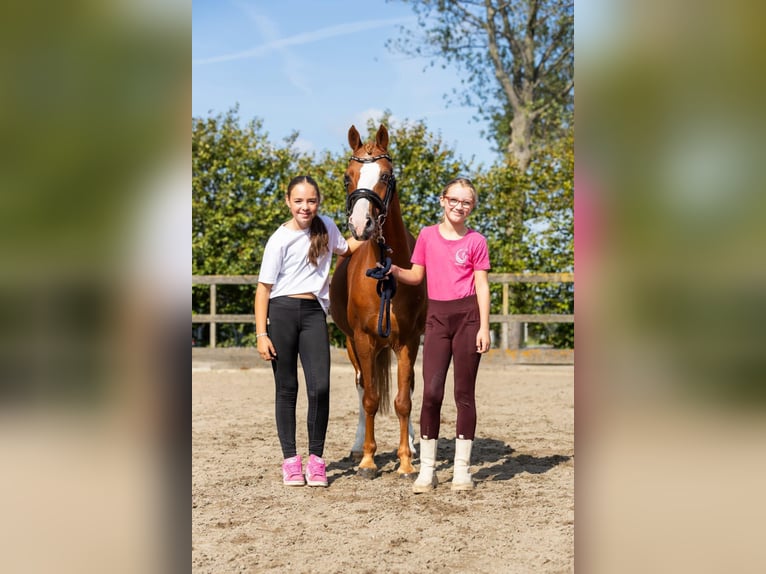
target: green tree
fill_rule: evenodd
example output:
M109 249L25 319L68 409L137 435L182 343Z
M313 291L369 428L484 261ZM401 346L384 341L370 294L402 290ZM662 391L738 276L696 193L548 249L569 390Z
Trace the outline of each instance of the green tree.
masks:
M573 267L572 198L573 165L572 133L545 146L527 172L521 172L512 160L477 170L457 156L439 135L429 131L424 121L392 122L388 111L379 120L367 122L367 137L371 139L381 122L389 126L390 146L405 223L416 237L422 227L436 223L440 216L439 194L445 183L457 176L471 176L479 193L479 203L469 223L488 238L492 267L494 272L567 271ZM241 127L236 107L223 115L193 119L193 273L198 274L257 274L265 244L274 230L290 216L283 200L288 180L298 174L308 173L316 179L322 193L322 213L333 218L346 236L344 175L350 151L334 154L326 151L316 154L297 152L293 145L299 134L294 133L280 145L273 144L257 118ZM571 312L573 297L571 286L548 285L514 289L512 312ZM218 286L217 311L224 313L252 313L253 287ZM532 327L538 339L559 346L572 344L572 325ZM219 326L220 345L252 345L252 325ZM209 308L208 288L198 287L194 289L193 311L206 313ZM500 311L501 293L499 285L492 288L492 313ZM345 337L332 328L332 342L341 347Z
M534 156L536 144L556 136L555 131L569 123L574 97L574 3L566 0L400 0L411 5L418 18L418 28L414 30L403 28L401 36L388 46L407 54L430 57L431 66L440 60L445 64L454 64L465 74L462 91L456 94L460 103L476 109L480 117L489 121L491 137L496 141L499 150L506 151L524 172Z
M226 113L206 118L192 118L192 270L194 274L257 274L266 241L275 228L287 217L283 196L287 180L293 173L298 157L292 146L298 133L286 139L283 146L274 145L263 130L261 120L254 119L242 127L239 122L238 111L235 107ZM216 298L218 313L252 313L254 291L253 287L233 286L220 286ZM252 325L219 325L221 344L239 344L251 337ZM210 304L208 289L199 285L193 291L193 311L207 313Z
M564 138L552 142L540 150L537 161L531 166L529 193L529 214L525 244L530 247L529 260L530 268L542 272L574 272L574 158L573 131L569 130ZM528 288L528 312L564 314L574 313L574 287L572 283L560 284L537 284ZM540 342L570 348L574 346L574 325L570 323L558 324L531 324L530 334Z
M541 148L536 162L531 168L529 176L531 181L528 194L527 226L529 231L526 242L530 245L530 267L541 272L558 272L573 271L574 261L574 157L573 130L568 130L565 137L553 141Z
M291 147L298 133L290 137L282 148L273 145L262 130L262 122L256 118L240 128L236 107L225 114L207 118L193 119L192 143L193 251L193 272L199 274L245 274L257 272L263 249L270 234L286 217L283 195L286 184L297 162L297 154Z
M474 182L479 194L479 204L470 221L472 226L482 233L487 238L492 272L501 273L521 272L533 269L528 264L530 257L530 247L527 241L527 228L522 224L516 223L523 221L520 214L525 204L529 181L511 162L497 164L487 171L479 174ZM524 313L529 306L522 290L518 285L511 291L510 312ZM502 285L490 285L492 312L500 312L502 308ZM509 344L513 349L521 345L521 325L511 325L509 329Z
M474 182L480 194L479 206L471 218L471 225L487 236L493 272L564 272L573 270L573 195L574 161L572 129L566 137L555 141L541 149L537 159L524 174L512 162L500 163L477 175ZM573 309L573 285L542 285L522 284L514 286L510 303L511 313L571 313ZM556 333L572 333L572 325L553 325L549 327L533 323L531 330L538 340L558 346L571 346L572 335ZM500 308L501 286L492 286L493 308ZM519 345L521 332L519 326L509 331L511 346Z
M477 116L489 122L489 135L502 153L502 160L487 176L486 186L491 204L496 200L501 211L493 211L489 218L503 218L493 230L504 229L504 236L497 238L496 245L503 268L535 270L531 242L538 238L529 235L526 229L546 226L542 219L547 204L546 193L560 195L560 189L548 190L534 163L539 160L547 167L546 148L557 140L571 141L566 136L573 128L574 70L574 22L573 3L563 0L401 0L411 5L418 18L418 30L403 29L403 34L388 46L407 54L430 57L430 66L441 61L443 67L453 64L464 74L461 91L455 93L459 103L475 108ZM513 290L512 307L521 313L530 303L525 294L526 286ZM521 325L510 330L510 345L514 348L521 344Z

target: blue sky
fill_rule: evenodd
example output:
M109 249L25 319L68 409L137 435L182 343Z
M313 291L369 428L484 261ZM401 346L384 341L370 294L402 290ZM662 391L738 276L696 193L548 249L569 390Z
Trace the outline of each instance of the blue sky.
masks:
M193 0L192 12L193 116L223 113L238 103L241 120L262 119L272 141L279 142L293 131L300 131L299 147L305 150L341 152L347 150L346 135L351 123L363 130L368 117L379 118L382 110L391 110L394 121L423 120L430 131L438 134L463 159L490 164L495 158L489 142L479 135L485 124L472 120L474 109L453 105L447 107L444 96L460 86L457 69L425 68L428 61L393 53L385 47L386 40L399 35L399 26L415 27L416 20L411 8L401 2L334 0Z

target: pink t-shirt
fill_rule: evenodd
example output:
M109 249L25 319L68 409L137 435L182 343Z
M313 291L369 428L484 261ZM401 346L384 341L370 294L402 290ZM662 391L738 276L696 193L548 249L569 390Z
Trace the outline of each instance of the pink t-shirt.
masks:
M429 299L444 301L460 299L475 294L474 270L490 270L490 264L487 243L485 237L470 228L463 238L453 240L444 238L439 231L439 224L423 228L419 235L410 261L426 268L427 289Z

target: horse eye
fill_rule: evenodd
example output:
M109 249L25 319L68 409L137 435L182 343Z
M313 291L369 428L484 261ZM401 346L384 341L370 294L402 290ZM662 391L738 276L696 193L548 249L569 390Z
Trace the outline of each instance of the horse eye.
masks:
M387 173L383 173L382 175L381 173L380 180L381 182L386 184L389 182L391 175L392 174Z
M351 180L349 176L348 175L344 175L344 187L348 188L351 182Z

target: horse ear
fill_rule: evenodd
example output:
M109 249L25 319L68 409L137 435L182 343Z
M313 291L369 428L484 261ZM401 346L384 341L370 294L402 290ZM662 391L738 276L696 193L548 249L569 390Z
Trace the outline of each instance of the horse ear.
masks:
M381 124L376 135L376 143L382 150L387 151L388 147L389 140L389 136L388 131L385 125Z
M348 131L348 142L350 146L352 151L355 151L360 148L362 144L359 132L357 130L353 124Z

